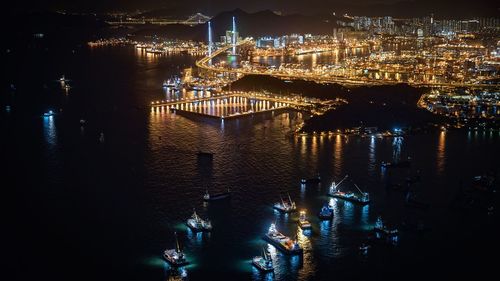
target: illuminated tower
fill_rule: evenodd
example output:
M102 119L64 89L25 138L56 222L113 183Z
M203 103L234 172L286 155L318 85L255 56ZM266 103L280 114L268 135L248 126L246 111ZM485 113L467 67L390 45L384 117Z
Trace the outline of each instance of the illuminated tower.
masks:
M212 54L212 36L211 27L211 23L209 20L208 25L208 56L211 56Z
M233 43L232 54L235 55L236 55L236 39L237 41L236 30L235 18L233 15L232 20L232 45Z

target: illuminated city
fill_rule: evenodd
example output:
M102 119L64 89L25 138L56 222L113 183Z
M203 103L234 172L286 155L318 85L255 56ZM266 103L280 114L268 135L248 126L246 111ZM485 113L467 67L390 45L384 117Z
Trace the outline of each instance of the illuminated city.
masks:
M2 57L5 70L0 98L5 187L8 199L7 232L7 268L15 280L294 280L422 280L494 277L498 235L500 132L500 5L494 1L429 0L237 1L72 1L26 1L7 6Z

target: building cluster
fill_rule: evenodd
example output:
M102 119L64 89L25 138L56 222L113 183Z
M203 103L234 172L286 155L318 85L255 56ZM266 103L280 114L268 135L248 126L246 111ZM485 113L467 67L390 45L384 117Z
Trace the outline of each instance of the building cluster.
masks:
M310 40L314 37L310 34L303 35L295 34L280 36L273 37L269 36L257 38L256 41L256 48L284 48L291 45L299 45L304 44L306 40Z
M365 31L372 34L379 33L377 34L404 35L412 35L420 37L438 35L453 36L462 33L485 33L498 32L500 29L500 18L487 18L461 19L436 19L432 16L420 18L402 19L396 19L390 16L378 17L355 16L353 17L347 17L343 20L338 21L339 25L352 28L356 31Z

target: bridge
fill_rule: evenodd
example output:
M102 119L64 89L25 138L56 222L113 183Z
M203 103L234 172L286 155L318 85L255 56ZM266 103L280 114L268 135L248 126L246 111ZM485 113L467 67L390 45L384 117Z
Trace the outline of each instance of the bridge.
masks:
M197 12L196 14L191 16L187 19L184 20L182 19L154 18L128 18L125 20L120 19L118 20L110 20L105 22L111 25L142 25L146 24L163 25L169 25L176 24L193 26L201 24L204 24L210 20L210 17Z
M299 96L290 96L278 95L265 92L226 91L206 97L184 98L179 98L167 100L155 101L151 103L152 112L164 112L170 109L198 114L210 117L223 118L228 118L239 117L253 114L281 109L287 109L308 110L312 112L323 112L340 103L338 101L330 100L321 100L313 98L307 98ZM246 108L248 101L253 102L252 110L238 110L228 114L227 108ZM217 107L226 107L226 109L221 109Z

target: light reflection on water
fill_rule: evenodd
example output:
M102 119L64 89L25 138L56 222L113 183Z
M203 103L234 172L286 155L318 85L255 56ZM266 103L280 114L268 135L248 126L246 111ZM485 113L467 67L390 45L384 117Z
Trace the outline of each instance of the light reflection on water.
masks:
M442 131L441 131L439 135L439 139L437 149L437 164L436 162L437 168L437 172L438 174L442 174L445 168L446 157L445 153L446 145L446 132Z
M49 116L47 117L43 117L44 136L49 149L50 150L56 149L55 148L57 144L57 135L56 128L54 120L54 116Z
M199 169L194 153L201 144L215 153L209 178L210 184L221 189L229 185L235 192L235 197L231 199L231 215L242 219L233 220L228 226L218 225L222 230L209 241L188 233L187 246L194 248L189 251L197 259L206 261L207 251L214 251L217 236L228 231L230 235L223 239L236 239L245 245L238 259L245 266L237 266L238 270L247 272L253 280L308 280L324 269L325 264L348 258L352 254L359 255L359 243L364 240L372 228L375 216L381 212L379 190L383 177L375 171L380 159L398 158L401 154L406 155L407 139L397 138L380 140L371 138L359 139L337 135L332 137L318 135L287 138L283 134L295 125L294 113L270 114L258 117L219 121L189 118L170 112L163 113L151 112L149 135L151 153L155 154L151 160L159 161L161 177L165 179L164 169L173 169L179 178L163 181L181 182L186 194L183 205L196 206L204 189L199 182L191 183L190 173ZM292 236L297 232L297 237L305 249L303 258L292 257L282 254L269 245L276 268L275 274L263 274L251 266L250 258L259 253L262 242L260 238L270 222L276 222L278 227L284 234ZM279 195L287 191L300 207L305 206L310 214L315 214L327 199L334 211L333 221L321 221L311 218L314 227L310 236L297 231L296 215L286 215L273 211L270 204L279 201ZM341 179L347 172L355 181L373 197L374 204L363 206L325 196L331 179ZM300 178L313 176L319 170L322 178L328 180L317 186L300 186ZM444 136L440 134L428 138L437 145L438 151L445 151ZM188 159L172 165L164 157L175 159ZM186 152L186 146L178 143L190 143L192 150ZM421 155L412 151L411 155L418 159ZM353 164L358 158L368 162ZM261 178L265 173L272 173L272 177ZM360 165L368 168L364 171L359 169ZM161 208L168 208L163 203ZM213 208L209 203L207 209ZM185 218L180 214L179 219Z

